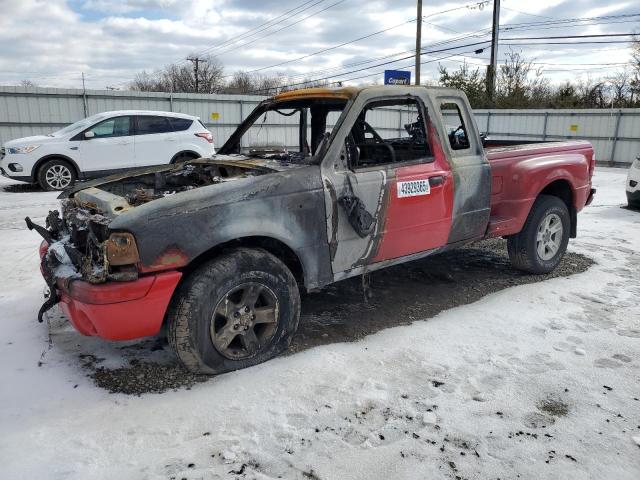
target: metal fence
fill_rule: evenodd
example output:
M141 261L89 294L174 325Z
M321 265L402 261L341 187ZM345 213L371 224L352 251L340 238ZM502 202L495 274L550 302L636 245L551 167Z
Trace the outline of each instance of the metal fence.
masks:
M475 110L474 114L480 131L486 132L494 139L559 141L574 139L589 140L594 147L597 161L624 166L628 166L640 153L640 109L620 109L526 110Z
M251 95L231 95L181 94L64 89L22 87L0 87L0 144L15 138L48 133L87 116L104 111L119 110L150 110L179 112L199 116L212 133L217 146L223 144L235 128L264 97ZM595 148L597 161L628 165L640 152L640 109L576 110L478 110L474 112L479 129L487 133L494 139L548 140L585 139L591 141ZM263 127L272 131L271 138L280 138L284 145L289 138L296 138L294 123L290 121L274 122L265 122ZM390 129L397 128L401 133L403 116L401 111L390 110L384 124Z

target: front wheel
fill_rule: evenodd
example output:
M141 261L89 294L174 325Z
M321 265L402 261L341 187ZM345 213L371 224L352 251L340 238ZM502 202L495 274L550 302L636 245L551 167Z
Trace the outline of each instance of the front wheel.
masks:
M53 159L43 164L41 168L39 169L37 179L40 186L45 190L49 191L62 190L74 184L76 180L76 176L75 169L67 162L63 160Z
M507 243L509 257L513 266L527 272L537 274L545 274L554 270L560 262L566 251L570 234L570 215L566 205L559 197L544 195L540 195L536 200L522 229L518 234L510 236Z
M196 373L218 374L251 366L265 361L275 356L287 348L298 325L300 310L300 298L296 280L286 266L272 254L260 249L239 248L206 263L189 275L177 290L168 314L169 330L169 341L180 360L187 369Z

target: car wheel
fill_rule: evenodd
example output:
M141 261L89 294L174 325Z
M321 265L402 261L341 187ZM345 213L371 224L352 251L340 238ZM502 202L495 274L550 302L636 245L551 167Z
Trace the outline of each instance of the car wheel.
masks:
M206 263L186 277L177 290L168 313L169 342L183 365L189 370L197 373L218 374L251 366L265 361L277 355L288 347L298 325L300 310L300 297L296 281L289 269L278 259L267 251L260 249L239 248Z
M198 158L197 156L196 158L193 154L181 153L183 154L178 154L171 162L172 164L181 163Z
M62 190L73 185L76 180L76 175L75 170L67 161L54 159L46 162L39 169L37 178L40 186L45 190L49 191Z
M522 231L507 238L508 253L513 266L527 272L537 274L545 274L554 270L560 262L566 251L570 234L570 216L566 205L559 197L544 195L540 195L536 200L523 227Z

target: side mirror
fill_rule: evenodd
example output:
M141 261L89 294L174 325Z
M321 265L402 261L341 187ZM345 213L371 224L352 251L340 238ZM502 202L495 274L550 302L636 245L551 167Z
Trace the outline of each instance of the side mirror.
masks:
M95 137L95 133L92 131L87 131L83 133L85 134L84 135L85 139L90 139Z

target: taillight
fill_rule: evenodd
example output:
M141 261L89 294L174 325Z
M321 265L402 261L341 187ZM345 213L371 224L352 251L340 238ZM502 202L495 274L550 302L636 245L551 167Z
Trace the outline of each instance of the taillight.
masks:
M209 132L204 132L200 133L195 133L196 136L204 139L208 141L208 143L213 143L213 138L211 133Z

